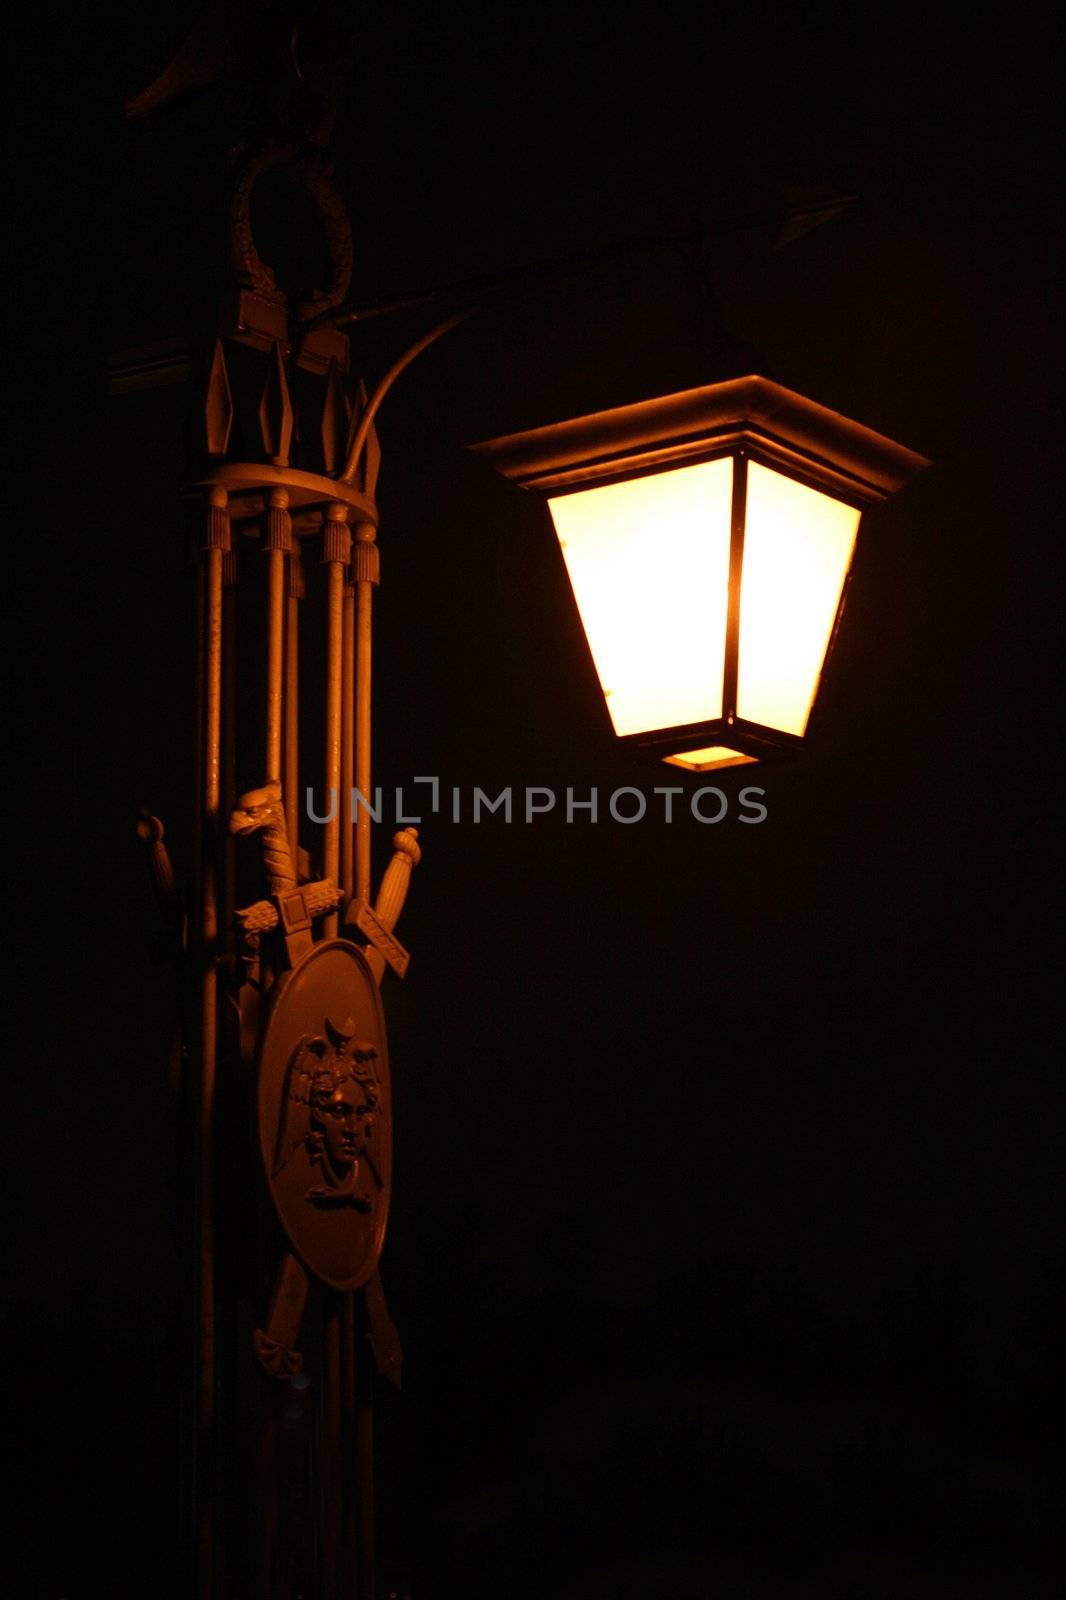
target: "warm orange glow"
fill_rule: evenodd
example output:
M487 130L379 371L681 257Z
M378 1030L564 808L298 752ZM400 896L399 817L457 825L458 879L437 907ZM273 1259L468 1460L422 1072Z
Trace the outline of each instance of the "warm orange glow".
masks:
M858 510L756 463L749 463L739 642L737 713L741 718L799 736L805 732L861 518Z
M755 763L757 758L723 746L713 746L672 755L664 758L665 762L688 770L700 772L745 764Z
M721 715L733 462L727 458L551 498L549 504L583 624L617 735L624 735L710 720Z

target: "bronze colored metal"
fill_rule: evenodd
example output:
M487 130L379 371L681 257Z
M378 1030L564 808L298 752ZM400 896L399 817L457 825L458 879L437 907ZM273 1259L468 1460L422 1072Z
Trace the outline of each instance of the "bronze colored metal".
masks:
M333 183L331 169L323 151L304 145L296 146L282 142L259 151L248 160L233 193L230 224L232 263L238 280L269 302L285 304L285 292L257 251L251 227L251 203L253 188L262 173L282 163L298 181L315 204L325 228L331 263L331 283L298 308L299 321L307 322L330 311L342 301L350 282L352 267L352 236L346 211Z
M331 359L328 366L320 427L320 439L324 467L327 474L334 474L340 467L351 423L351 410L336 361Z
M205 422L205 444L208 455L215 457L224 457L227 451L232 429L234 409L222 342L216 338L205 400L204 416Z
M409 826L396 833L393 840L394 854L383 876L375 908L376 916L386 931L394 928L401 913L409 887L412 868L421 861L421 849L417 841L418 837L417 829Z
M235 915L247 935L281 928L289 966L293 966L310 950L312 922L316 916L332 917L340 897L336 884L324 880L298 885L296 863L289 844L288 821L283 804L280 783L269 782L261 788L245 793L230 816L230 833L246 836L260 834L272 899L239 910Z
M380 468L381 451L376 429L372 421L363 438L362 454L355 477L364 494L373 500ZM349 426L348 450L353 452L357 433L363 430L364 417L370 403L364 383L360 379L357 391L357 405L353 410Z
M317 525L326 506L336 500L349 507L351 521L367 521L376 529L378 518L376 505L368 493L341 480L298 468L246 462L228 462L210 470L190 486L192 491L199 493L213 486L224 488L231 497L234 520L256 522L261 518L272 491L287 490L290 511L309 514Z
M309 921L335 913L343 898L343 890L325 880L301 884L298 892L302 902L302 908L295 901L286 919L286 926L293 920L293 914L300 921L305 914ZM252 935L275 931L282 923L276 903L270 900L261 900L237 911L235 917L245 934Z
M274 467L270 462L228 461L208 468L189 485L189 493L198 497L217 485L229 494L230 519L236 533L261 534L271 509L271 496L277 491L287 494L291 536L300 539L319 534L329 506L337 500L348 507L351 526L367 521L374 529L378 524L378 509L369 494L336 478L328 478L317 472L307 472L301 467Z
M796 476L837 497L859 506L881 501L930 464L926 458L765 378L749 376L583 417L474 445L472 449L510 480L541 493L556 494L631 477L665 465L681 465L732 453L740 445L751 458Z
M291 522L288 511L289 498L286 489L270 490L269 506L264 529L264 546L268 562L267 633L266 756L267 780L281 782L282 697L285 606L285 557L292 549Z
M342 761L341 754L343 680L343 625L345 570L350 556L351 536L347 524L347 507L338 501L328 506L323 535L323 560L327 567L328 594L325 741L325 791L330 798L329 821L325 824L324 863L326 878L336 883L340 877L340 841L343 805L340 798ZM336 937L337 917L332 913L327 916L324 931L327 938Z
M360 522L352 553L356 600L355 725L355 787L369 802L371 787L371 711L372 611L373 588L379 580L378 554L375 543L376 529L372 523ZM361 900L370 900L370 815L366 806L359 805L355 824L355 894Z
M351 903L346 918L347 924L356 928L368 939L373 948L367 952L367 959L379 984L387 963L402 979L409 964L409 955L392 933L401 913L409 886L412 868L421 860L421 849L417 841L417 829L409 827L394 834L394 854L383 876L376 905L372 910L365 900L357 897Z
M196 1394L197 1474L197 1561L206 1594L210 1592L214 1540L215 1400L215 1243L213 1206L216 1072L218 1041L218 930L221 744L223 554L229 546L230 534L226 491L216 487L209 492L202 558L203 569L202 682L201 792L200 919L197 943L200 995L199 1018L199 1059L195 1179L197 1221L199 1334Z
M354 885L354 832L350 814L350 800L354 778L355 699L355 588L348 580L344 587L342 637L342 717L341 740L341 845L340 858L341 884L345 899L352 899Z
M287 827L279 782L271 779L260 789L249 791L241 796L230 818L230 831L243 836L260 833L267 876L272 894L279 896L296 889L297 882L292 853L288 842Z
M746 454L739 450L734 458L730 520L730 541L727 612L723 674L722 714L727 725L733 725L736 715L739 653L741 582L746 518L748 467Z
M371 797L372 590L379 580L375 490L381 455L373 419L387 389L413 357L467 312L455 314L399 357L369 401L361 384L352 393L347 337L323 322L348 292L351 235L325 152L326 100L294 64L303 21L284 42L275 20L258 64L274 62L290 100L267 143L258 128L246 144L232 195L230 245L235 280L227 291L214 344L203 352L179 345L133 353L113 376L116 388L138 388L192 370L202 377L202 424L192 437L187 494L208 512L196 570L197 803L190 972L199 988L194 1047L197 1310L195 1541L197 1600L213 1600L218 1569L233 1571L232 1525L217 1516L225 1470L251 1446L259 1533L243 1543L256 1591L277 1600L300 1563L302 1593L312 1584L309 1528L287 1502L285 1479L295 1460L282 1408L286 1388L257 1382L235 1399L217 1382L216 1291L221 1297L220 1331L239 1326L260 1373L290 1381L300 1373L300 1327L312 1289L322 1310L324 1368L316 1457L322 1497L315 1546L322 1600L373 1597L372 1385L377 1372L398 1383L401 1351L377 1275L391 1189L391 1085L379 986L387 965L402 975L410 958L392 933L419 853L414 829L399 834L374 907L371 903L371 818L364 806L349 823L352 787ZM326 288L304 298L280 284L256 248L251 225L254 186L268 170L284 166L309 194L324 224L331 265ZM262 1293L264 1231L254 1195L227 1194L225 1240L247 1226L251 1248L242 1264L229 1246L215 1260L214 1168L222 1155L227 1184L240 1169L240 1101L253 1093L266 1186L287 1242L264 1323L253 1330L242 1306ZM324 829L321 877L300 845L300 799L310 778L300 768L300 633L321 626L327 655L323 721L326 788L337 792L336 818ZM226 69L236 38L220 37L209 20L129 111L147 112ZM258 540L266 559L262 647L238 656L237 557L233 539ZM239 839L254 835L262 849L268 895L239 909L234 904ZM145 816L141 830L166 917L181 918L160 823ZM320 538L326 571L324 616L317 595L303 623L301 541ZM234 800L240 762L256 758L261 741L264 783ZM368 945L335 937L342 909ZM251 728L235 719L250 698L262 711ZM233 1005L219 1009L221 983Z
M264 453L274 466L288 466L293 434L293 414L282 344L275 341L272 351L272 358L260 400L258 418Z
M236 712L238 677L238 608L239 554L231 547L223 556L222 729L221 785L224 800L232 796L236 790L237 742ZM226 829L223 840L222 897L222 928L227 962L235 955L236 847L232 834ZM229 967L231 976L235 975L232 961Z
M255 1333L256 1353L263 1368L272 1377L291 1377L302 1367L302 1356L296 1348L310 1285L305 1269L295 1257L287 1254L280 1267L265 1330L257 1329Z
M183 914L172 864L164 837L164 827L159 818L143 809L137 825L137 836L145 847L156 898L164 925L177 948L184 945Z
M364 1301L368 1322L367 1336L377 1371L399 1391L401 1385L402 1351L398 1331L390 1318L379 1273L375 1273L368 1281L364 1291Z
M386 963L401 978L405 976L410 960L409 954L402 944L394 938L367 902L360 899L352 899L346 918L346 924L362 933L372 947L366 954L376 979L380 983Z
M406 349L380 381L366 405L358 422L339 481L350 484L356 480L364 449L368 441L378 409L397 378L426 348L474 314L480 307L463 308L442 320Z
M338 817L323 833L325 876L312 883L306 855L299 847L299 599L303 591L299 538L320 537L327 570L325 748L327 790L370 789L370 666L372 589L379 579L374 491L380 455L372 419L366 424L356 485L310 472L286 460L294 439L281 329L263 337L278 309L272 305L260 324L234 335L270 357L258 412L264 462L214 460L199 489L226 494L235 529L259 535L267 558L264 740L267 783L240 798L231 817L231 833L261 836L270 895L233 913L247 950L238 1002L242 1056L257 1087L261 1143L269 1191L293 1253L284 1259L265 1325L255 1330L257 1362L273 1377L293 1376L306 1284L341 1297L324 1308L324 1386L317 1454L320 1485L319 1563L324 1595L348 1593L357 1580L365 1600L373 1594L372 1401L368 1335L357 1340L355 1326L369 1327L368 1313L351 1298L375 1271L387 1220L391 1159L388 1064L378 990L388 954L396 971L406 967L407 954L367 904L361 920L378 942L365 949L332 936L341 904L356 887L356 855L369 901L371 819L362 811L362 837ZM279 1420L268 1407L259 1435L257 1490L265 1514L275 1516L284 1456ZM347 417L335 359L323 412L322 460L338 464L337 441ZM380 1361L395 1382L400 1358L378 1285L376 1323ZM416 848L412 832L400 865L389 865L389 916L398 917ZM272 1532L260 1542L260 1579L269 1587L279 1543ZM322 942L314 943L317 920L325 918Z
M278 1218L301 1261L319 1281L342 1292L360 1288L375 1270L386 1228L391 1182L391 1095L384 1025L377 985L361 950L346 940L317 943L291 971L282 974L273 989L259 1053L258 1109L261 1152Z
M305 593L302 559L298 549L294 549L289 562L289 581L286 605L285 636L284 787L289 843L295 861L299 847L299 625L300 603Z
M268 351L277 342L298 368L325 376L332 361L342 372L347 372L349 364L348 342L345 336L326 326L311 329L304 325L292 326L289 304L268 299L248 289L239 289L224 298L220 318L220 332L257 350ZM147 383L149 375L132 362L116 370L114 384ZM157 382L167 382L169 373L177 368L179 357L176 352L169 363L158 357L154 370Z

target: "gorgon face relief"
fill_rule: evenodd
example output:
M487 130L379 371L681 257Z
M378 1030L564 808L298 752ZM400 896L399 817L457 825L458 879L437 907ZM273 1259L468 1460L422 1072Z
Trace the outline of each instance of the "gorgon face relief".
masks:
M381 1099L375 1046L355 1038L351 1019L339 1027L325 1018L323 1035L302 1036L288 1064L274 1167L275 1176L303 1148L317 1182L312 1182L305 1195L308 1202L317 1206L351 1206L367 1212L383 1183L372 1153L372 1134Z

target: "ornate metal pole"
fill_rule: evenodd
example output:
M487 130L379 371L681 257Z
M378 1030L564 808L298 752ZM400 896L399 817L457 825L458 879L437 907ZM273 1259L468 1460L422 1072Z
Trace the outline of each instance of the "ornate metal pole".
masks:
M285 488L270 491L263 537L263 546L268 564L266 642L266 738L265 765L267 781L281 782L282 774L281 760L283 712L284 630L286 603L285 559L292 551L291 521L288 510L289 496Z
M371 399L350 376L349 338L322 321L344 301L351 275L351 235L326 154L330 63L306 61L298 27L278 57L293 115L264 142L251 135L232 191L229 245L235 280L205 365L203 432L193 451L186 493L207 515L197 540L197 800L192 927L196 1003L189 1007L196 1086L191 1151L195 1196L196 1352L192 1591L202 1600L235 1600L250 1580L261 1599L374 1600L371 1386L378 1372L397 1382L401 1355L378 1275L391 1189L391 1090L379 986L388 967L402 975L408 958L392 933L419 850L412 830L400 834L375 907L371 903L371 818L364 805L351 823L351 789L371 800L371 607L378 571L375 493L379 454L373 420L385 388ZM280 166L305 190L321 217L331 264L329 285L306 300L280 285L256 249L251 223L253 190L261 175ZM312 1527L292 1490L307 1452L283 1422L303 1382L300 1329L310 1295L321 1306L322 1360L315 1452L319 1489ZM302 771L299 720L302 649L315 683L322 640L324 763ZM139 115L191 87L189 63L207 59L193 47L128 107ZM237 594L238 545L263 552L260 620ZM262 847L263 898L236 910L234 902L248 835ZM324 775L327 822L300 847L302 803ZM304 545L321 546L325 592L304 598ZM259 1174L245 1171L245 1131L252 1109L259 1133ZM160 883L161 826L142 829ZM277 1252L278 1226L282 1241L272 1294L257 1263ZM258 1307L259 1328L248 1325L248 1298ZM227 1476L244 1460L245 1486Z
M221 789L224 796L234 795L237 787L237 732L236 719L238 676L237 645L239 558L237 551L231 547L223 554L223 592ZM233 920L236 907L236 853L233 838L226 832L223 849L222 914L222 936L227 957L233 957L236 947L236 932Z
M325 826L324 869L326 878L334 882L340 882L340 844L345 800L341 795L342 754L343 636L345 572L350 555L351 537L347 524L347 506L336 501L327 508L323 537L323 561L327 568L327 644L325 742L325 784L328 820ZM324 937L336 937L338 916L333 912L323 922Z
M354 890L354 834L352 812L352 791L354 780L355 696L355 593L351 565L345 574L342 635L342 718L341 741L341 851L340 860L341 884L346 902L351 902Z
M202 709L199 908L197 962L199 969L199 1061L195 1173L196 1177L198 1329L196 1400L196 1434L197 1456L195 1483L197 1562L202 1594L209 1600L213 1592L216 1452L215 1375L216 1336L214 1198L215 1108L218 1039L218 934L221 777L223 562L231 541L226 490L216 485L209 489L202 551Z
M358 899L369 900L371 875L371 817L368 809L371 803L371 708L373 588L380 582L380 565L375 526L367 521L358 525L353 553L353 576L355 588L355 787L366 802L358 807L355 829L355 894Z
M305 594L303 566L299 550L294 550L290 558L285 635L286 678L285 683L285 770L283 790L285 797L290 847L295 860L299 843L299 623L300 603Z

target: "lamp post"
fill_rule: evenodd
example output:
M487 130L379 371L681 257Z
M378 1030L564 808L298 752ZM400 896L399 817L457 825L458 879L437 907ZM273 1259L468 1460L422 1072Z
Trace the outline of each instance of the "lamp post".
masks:
M379 1275L392 1178L390 1067L380 989L388 971L402 977L409 957L394 933L420 847L414 830L401 830L374 898L370 853L372 604L379 580L376 415L393 382L426 347L503 289L570 272L619 248L482 284L404 350L369 396L354 372L346 325L396 307L347 308L352 238L321 139L309 125L249 149L232 188L229 243L233 274L217 327L205 344L186 486L196 570L197 823L185 972L189 1167L195 1199L196 1306L194 1543L195 1593L374 1597L372 1393L377 1376L398 1383L400 1351ZM762 378L744 378L488 442L476 448L494 468L547 498L615 732L637 751L696 773L759 759L802 743L840 614L861 513L925 465L919 456ZM284 167L318 210L331 264L327 287L302 297L280 284L255 248L251 198L261 178ZM294 1445L279 1396L305 1393L306 1366L316 1375L317 1426ZM141 828L173 926L174 880L157 820ZM313 789L330 797L321 833L311 831L301 798ZM322 686L311 704L304 671L317 648ZM282 1489L302 1477L314 1485L306 1506ZM221 1380L236 1364L240 1401ZM401 303L435 306L435 293Z

